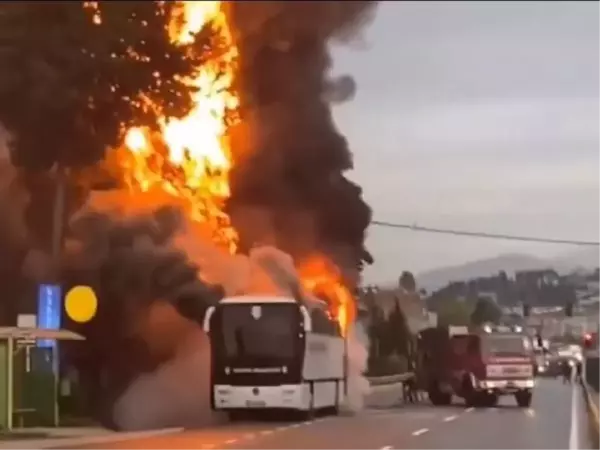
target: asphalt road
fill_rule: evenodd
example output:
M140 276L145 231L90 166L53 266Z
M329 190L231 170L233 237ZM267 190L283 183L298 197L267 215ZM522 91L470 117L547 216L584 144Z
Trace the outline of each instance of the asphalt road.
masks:
M230 424L201 430L190 430L180 433L151 438L103 444L86 448L125 448L164 449L168 448L235 449L416 449L590 449L585 406L579 387L564 386L560 380L540 379L535 391L533 404L530 409L517 408L512 396L502 399L498 407L485 409L466 408L458 402L452 407L434 407L428 404L409 406L396 404L400 394L397 388L380 389L371 395L368 408L353 416L323 417L304 423L259 422Z

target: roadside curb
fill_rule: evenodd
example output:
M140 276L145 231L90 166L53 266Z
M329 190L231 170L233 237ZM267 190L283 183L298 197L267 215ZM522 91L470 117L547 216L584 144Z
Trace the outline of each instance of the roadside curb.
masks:
M600 448L600 432L599 413L598 408L592 398L592 394L588 385L586 381L582 380L581 384L583 389L583 394L587 405L588 415L588 420L590 428L590 432L594 448Z
M178 433L184 431L184 428L179 427L135 432L117 432L91 436L68 437L41 439L7 441L0 444L0 448L21 449L42 449L57 448L76 447L95 444L133 440Z

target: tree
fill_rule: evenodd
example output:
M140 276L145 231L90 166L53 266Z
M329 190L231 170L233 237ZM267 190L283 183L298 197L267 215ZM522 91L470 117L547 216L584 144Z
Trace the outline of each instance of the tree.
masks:
M8 2L0 4L0 120L12 134L10 145L13 160L17 165L37 169L48 169L56 162L69 166L80 166L94 163L103 157L106 147L118 145L124 129L134 125L156 127L158 116L181 117L193 106L189 88L181 78L191 75L201 60L197 53L171 43L168 35L169 21L175 6L170 2L92 2L96 8L84 7L84 2L70 2Z
M369 326L368 330L369 342L368 369L369 373L377 373L379 364L380 361L387 356L385 345L386 320L382 310L376 304L371 304L369 307Z
M473 311L471 315L471 323L475 325L479 325L484 323L489 322L497 324L502 317L502 311L498 305L494 302L488 299L479 298L476 303Z
M394 307L388 318L387 325L387 333L390 351L397 353L399 355L408 356L409 348L410 332L406 318L398 300L395 300Z
M446 299L448 300L438 302L437 315L438 313L438 324L442 326L448 326L452 325L457 326L466 326L470 324L471 319L472 309L467 302L454 299Z
M400 287L404 289L406 291L411 293L416 291L416 281L413 274L411 272L407 271L403 271L399 279L399 283Z
M199 35L193 46L177 46L169 38L169 20L178 7L174 2L38 2L21 1L0 3L0 121L10 133L8 145L13 164L28 171L24 183L33 195L50 195L46 187L38 188L55 180L47 172L53 167L76 169L93 164L104 158L105 148L119 145L126 129L135 125L156 128L160 116L180 117L186 114L192 106L191 90L184 81L185 77L192 75L205 56L196 50L213 37L210 28ZM53 202L45 198L34 198L28 207L27 222L32 228L49 227ZM75 199L79 195L75 188L70 195ZM48 238L38 231L36 238Z

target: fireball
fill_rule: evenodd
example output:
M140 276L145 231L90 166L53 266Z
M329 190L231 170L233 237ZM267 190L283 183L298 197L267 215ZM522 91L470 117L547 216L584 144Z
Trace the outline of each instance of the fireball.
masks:
M229 175L232 164L232 154L228 137L229 128L238 118L239 97L232 88L238 66L238 49L233 40L226 14L219 1L180 1L181 7L169 30L169 36L175 45L190 45L194 40L194 35L209 24L219 34L220 40L226 44L226 51L220 53L199 68L195 77L185 81L194 92L194 106L186 117L179 119L164 117L159 121L160 131L157 136L142 128L132 128L126 131L123 148L127 151L120 153L119 165L129 188L132 192L160 191L178 200L192 219L205 227L214 241L232 254L236 252L238 236L223 208L229 194ZM332 312L345 332L352 317L352 297L335 270L327 264L321 262L307 265L300 271L305 289L326 291L326 297L331 299Z

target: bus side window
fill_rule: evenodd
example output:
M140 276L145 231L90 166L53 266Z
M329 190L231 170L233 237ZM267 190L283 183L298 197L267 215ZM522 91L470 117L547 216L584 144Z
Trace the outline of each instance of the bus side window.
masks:
M311 317L313 328L313 332L318 334L335 335L335 326L324 311L318 308L314 308L311 313Z
M330 319L330 323L332 324L333 328L333 334L336 336L342 336L342 333L340 325L335 319Z

